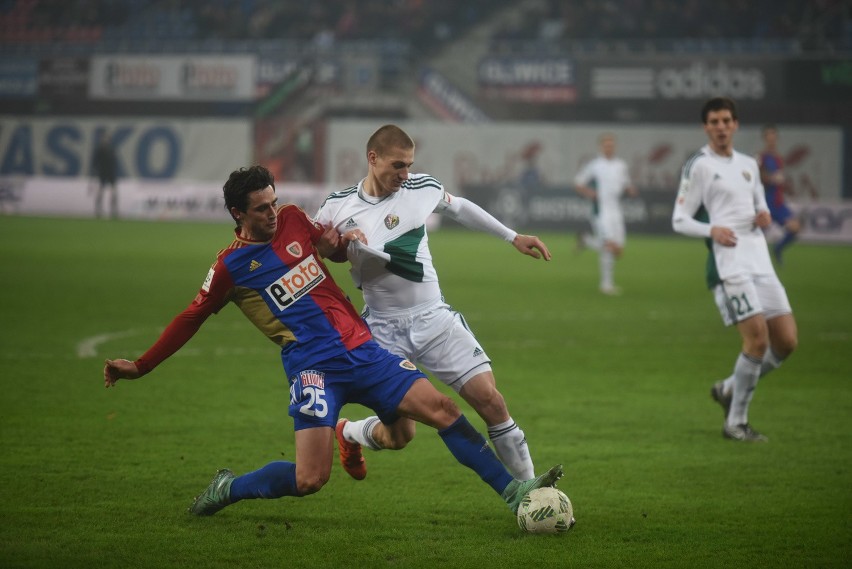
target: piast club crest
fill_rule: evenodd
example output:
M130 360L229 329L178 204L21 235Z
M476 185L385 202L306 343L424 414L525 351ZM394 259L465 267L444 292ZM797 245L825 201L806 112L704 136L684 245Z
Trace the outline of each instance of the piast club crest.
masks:
M385 226L390 230L398 226L399 222L399 217L394 214L388 214L384 220Z
M289 253L295 257L300 257L302 252L301 246L299 242L293 242L286 247L286 248Z

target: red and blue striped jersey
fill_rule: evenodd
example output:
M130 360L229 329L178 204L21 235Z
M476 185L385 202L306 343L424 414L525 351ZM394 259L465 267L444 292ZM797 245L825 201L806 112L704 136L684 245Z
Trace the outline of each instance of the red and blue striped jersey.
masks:
M282 356L287 367L325 360L357 347L372 338L368 328L346 295L335 282L322 261L315 246L323 232L323 228L314 222L300 209L293 205L284 205L279 209L277 230L269 242L250 241L239 236L225 249L220 251L199 292L191 304L172 321L155 344L135 362L141 373L147 373L185 344L211 314L216 313L229 302L236 304L253 324L272 341L282 347Z
M779 171L783 170L784 166L783 158L779 154L771 152L762 152L758 157L758 162L761 172L771 175ZM764 185L767 203L772 207L780 206L784 204L784 184L779 184L764 182Z

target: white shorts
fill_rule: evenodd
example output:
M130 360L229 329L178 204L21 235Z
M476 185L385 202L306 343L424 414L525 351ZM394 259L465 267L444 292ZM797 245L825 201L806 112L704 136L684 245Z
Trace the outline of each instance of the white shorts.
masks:
M613 242L622 248L626 240L626 229L623 215L619 212L609 212L604 214L600 214L594 217L592 223L595 234L602 242Z
M433 374L438 379L458 392L467 381L477 374L491 370L490 360L465 322L463 316L441 300L430 305L402 313L388 314L377 314L373 311L365 310L364 317L376 341L389 351L412 361Z
M724 281L713 289L715 301L723 320L725 326L731 326L757 314L762 314L767 321L780 316L793 313L784 287L775 274L736 278Z

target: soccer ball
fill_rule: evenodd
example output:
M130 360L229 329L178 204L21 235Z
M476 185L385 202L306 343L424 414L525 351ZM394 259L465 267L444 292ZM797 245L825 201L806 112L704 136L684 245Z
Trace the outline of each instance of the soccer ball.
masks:
M518 526L523 530L530 533L560 534L568 532L574 524L573 507L567 495L554 487L545 487L532 490L522 500L517 513Z

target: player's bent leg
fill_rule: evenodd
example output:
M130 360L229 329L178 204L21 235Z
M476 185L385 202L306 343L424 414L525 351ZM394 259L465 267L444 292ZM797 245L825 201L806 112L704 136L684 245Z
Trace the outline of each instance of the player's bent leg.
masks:
M491 371L486 371L478 374L469 379L459 391L459 395L471 406L488 425L493 425L502 423L509 419L509 415L505 401L502 395L496 388L496 381Z
M513 480L512 476L498 459L481 434L473 427L451 399L442 394L424 377L415 382L406 394L397 409L397 413L436 428L444 443L459 463L471 469L496 492L502 496Z
M394 450L402 450L413 439L416 433L416 422L409 418L401 416L398 420L391 424L377 423L372 430L372 437L375 442L381 449Z
M439 392L424 376L414 383L403 398L396 410L399 414L437 429L444 429L450 426L461 416L461 412L457 405L448 397Z
M329 480L332 466L335 432L331 427L316 427L297 430L295 434L296 454L296 468L295 472L296 486L299 495L308 495L319 491Z
M496 455L515 479L526 480L534 477L534 467L524 433L510 416L503 395L496 389L496 381L491 370L476 375L466 382L458 393L476 410L487 426L489 438L493 444Z
M742 339L742 351L747 355L758 360L762 359L769 345L769 336L768 327L765 319L762 314L757 314L737 323L736 325Z
M780 359L785 359L797 348L798 344L797 327L795 319L792 314L785 314L780 316L767 320L766 324L768 329L769 341L771 348Z
M615 258L617 259L621 257L623 253L623 247L615 241L605 241L605 248L612 253Z

